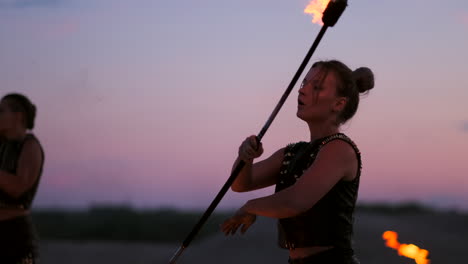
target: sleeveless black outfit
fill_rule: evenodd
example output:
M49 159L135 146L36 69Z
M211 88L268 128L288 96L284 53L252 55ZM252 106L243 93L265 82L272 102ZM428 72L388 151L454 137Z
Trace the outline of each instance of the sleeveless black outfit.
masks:
M302 260L290 260L290 263L301 263L352 264L359 263L354 255L352 237L353 233L354 211L358 192L361 168L361 159L359 150L352 140L342 133L339 133L310 142L300 142L288 145L285 150L283 162L275 189L278 192L294 184L312 164L321 148L331 141L336 140L342 140L351 145L355 151L358 162L358 168L355 179L351 181L340 181L309 210L297 216L278 220L278 241L280 247L287 249L316 246L330 246L334 248L314 255Z
M28 215L0 221L0 264L33 264L38 257L37 236L34 226L29 215ZM9 173L16 175L18 165L18 161L22 151L25 142L29 140L34 140L40 143L34 135L29 134L22 140L0 140L0 169ZM35 182L30 189L17 198L12 197L0 189L0 208L11 208L30 209L37 190L42 172L44 158L44 154L41 146L42 156L42 165L38 176Z

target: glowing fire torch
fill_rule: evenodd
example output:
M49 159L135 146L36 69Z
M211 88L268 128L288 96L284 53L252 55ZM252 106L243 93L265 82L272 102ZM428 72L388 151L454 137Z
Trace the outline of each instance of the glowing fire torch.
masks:
M325 33L328 27L333 27L336 23L341 15L344 11L347 5L347 0L313 0L309 6L321 6L326 7L323 12L318 11L315 10L313 14L320 16L324 13L322 19L323 25L311 47L289 85L267 121L257 136L258 143L260 143L263 137L288 97L305 68L318 45ZM198 222L193 228L169 262L171 264L176 263L176 260L189 245L221 200L232 184L239 173L245 165L245 162L240 161L229 177L227 181ZM305 12L308 13L306 8Z

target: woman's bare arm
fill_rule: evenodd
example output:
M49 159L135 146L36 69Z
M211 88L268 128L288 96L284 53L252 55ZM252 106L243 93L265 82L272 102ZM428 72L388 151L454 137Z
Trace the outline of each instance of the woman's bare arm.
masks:
M316 203L338 182L343 179L348 180L352 180L356 175L357 168L358 164L355 152L349 144L340 140L336 140L325 145L318 154L315 161L310 168L305 171L295 184L277 193L264 197L248 201L242 208L245 212L258 215L275 218L283 218L292 217L308 210Z
M276 152L266 159L256 163L252 164L252 161L247 161L245 165L232 185L231 189L236 192L245 192L259 189L267 187L275 184L278 175L280 170L282 161L284 156L284 147ZM240 160L238 157L233 168L233 170Z

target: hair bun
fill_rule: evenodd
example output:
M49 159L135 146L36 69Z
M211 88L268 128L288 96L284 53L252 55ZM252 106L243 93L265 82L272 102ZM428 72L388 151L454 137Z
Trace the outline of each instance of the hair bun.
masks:
M372 71L369 68L365 67L361 67L353 71L353 76L356 83L356 86L359 92L362 93L366 92L370 90L374 87L374 75Z

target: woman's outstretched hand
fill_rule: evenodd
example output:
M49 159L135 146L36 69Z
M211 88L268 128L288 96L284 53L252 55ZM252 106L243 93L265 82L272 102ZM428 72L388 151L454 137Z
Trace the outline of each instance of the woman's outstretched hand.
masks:
M248 213L242 208L240 208L235 214L235 215L225 221L221 226L222 233L223 231L227 237L227 235L234 235L237 231L240 226L242 226L240 232L243 234L247 231L252 224L256 221L256 215Z

